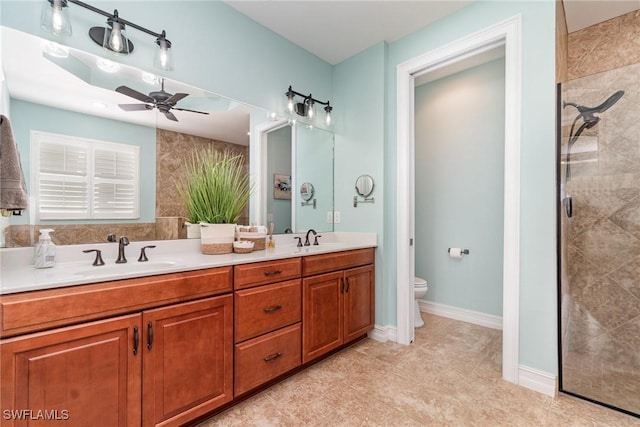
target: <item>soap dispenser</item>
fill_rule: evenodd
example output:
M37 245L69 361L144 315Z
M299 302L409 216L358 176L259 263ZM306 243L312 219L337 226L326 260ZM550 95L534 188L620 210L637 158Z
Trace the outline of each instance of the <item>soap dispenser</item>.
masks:
M56 245L51 240L50 233L55 231L52 229L41 229L39 239L35 246L35 251L34 262L35 268L47 268L55 266Z

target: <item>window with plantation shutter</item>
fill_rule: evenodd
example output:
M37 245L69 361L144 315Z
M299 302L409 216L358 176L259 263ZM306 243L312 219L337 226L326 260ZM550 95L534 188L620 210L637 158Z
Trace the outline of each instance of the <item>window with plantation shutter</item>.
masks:
M128 145L33 131L31 137L34 169L32 173L34 193L38 218L44 220L67 219L136 219L139 215L139 147Z

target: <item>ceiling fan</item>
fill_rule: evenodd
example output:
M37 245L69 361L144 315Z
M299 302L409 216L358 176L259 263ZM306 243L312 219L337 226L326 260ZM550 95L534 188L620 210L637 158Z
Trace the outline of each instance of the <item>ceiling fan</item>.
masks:
M190 94L182 93L170 94L164 90L164 79L161 79L161 91L152 91L147 95L125 86L119 86L116 91L123 94L143 102L142 104L118 104L120 108L126 111L134 111L149 110L156 108L165 115L167 119L178 122L178 120L171 110L184 111L202 114L210 114L206 112L199 111L181 108L174 106L181 100Z

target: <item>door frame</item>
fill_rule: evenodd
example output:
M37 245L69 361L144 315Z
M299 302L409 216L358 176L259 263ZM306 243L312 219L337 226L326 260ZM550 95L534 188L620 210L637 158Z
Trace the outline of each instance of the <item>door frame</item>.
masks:
M397 341L405 345L414 341L414 309L413 280L415 273L415 248L413 244L415 236L415 121L414 102L415 78L502 45L505 50L505 136L504 159L504 241L503 264L503 329L502 378L510 382L518 384L519 361L520 226L520 156L521 134L521 90L522 68L521 16L517 15L397 65L397 229L397 269L396 273L397 287Z

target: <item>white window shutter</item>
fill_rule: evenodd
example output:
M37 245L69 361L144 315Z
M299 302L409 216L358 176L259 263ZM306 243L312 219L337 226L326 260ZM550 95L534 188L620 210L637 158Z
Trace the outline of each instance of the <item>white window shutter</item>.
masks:
M139 147L121 144L89 140L81 138L37 132L32 132L35 171L34 182L38 217L45 220L54 219L134 219L139 217Z

